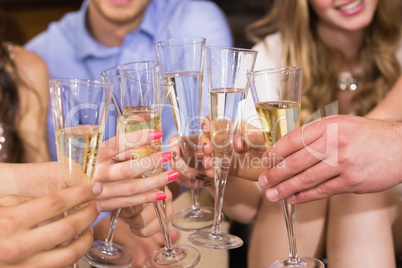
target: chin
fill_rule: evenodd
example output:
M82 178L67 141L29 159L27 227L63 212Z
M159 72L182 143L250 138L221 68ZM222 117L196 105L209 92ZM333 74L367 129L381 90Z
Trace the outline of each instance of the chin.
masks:
M368 27L372 22L372 17L368 18L356 18L352 20L347 21L343 24L343 28L346 30L351 31L355 31L362 30Z

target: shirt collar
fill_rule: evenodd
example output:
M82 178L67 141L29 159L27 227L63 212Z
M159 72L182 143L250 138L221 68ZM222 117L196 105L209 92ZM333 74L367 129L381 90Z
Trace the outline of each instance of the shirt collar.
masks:
M89 57L104 58L112 56L118 54L121 48L119 47L106 47L100 44L94 39L90 36L85 25L86 14L89 1L85 0L81 6L80 10L78 11L79 17L78 19L83 22L77 25L77 46L78 56L80 60ZM167 4L168 1L164 0L152 0L147 8L143 19L141 23L138 28L134 31L126 35L124 43L133 36L138 32L142 32L149 36L153 40L155 36L157 29L157 24L158 20L162 17L163 13L161 12ZM156 20L153 18L159 18Z

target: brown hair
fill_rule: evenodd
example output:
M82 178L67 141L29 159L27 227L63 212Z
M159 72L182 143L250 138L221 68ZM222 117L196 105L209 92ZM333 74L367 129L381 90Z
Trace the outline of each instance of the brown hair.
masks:
M334 54L338 57L342 57L341 53L330 49L318 37L316 27L318 18L306 0L274 0L274 4L265 17L252 24L247 28L246 33L249 39L254 42L261 42L267 35L277 32L281 34L283 45L283 58L287 65L299 65L303 67L302 123L312 113L318 110L322 110L325 105L337 100L337 83L340 71L338 67L331 60ZM366 29L364 41L356 60L362 68L358 74L353 74L359 81L359 88L352 100L354 110L357 115L364 115L372 109L388 92L401 74L401 68L395 54L400 41L401 34L402 0L388 0L386 1L378 1L378 6L371 23Z
M18 133L17 126L17 119L19 112L19 103L18 86L16 81L19 81L16 66L9 53L8 44L4 42L0 35L0 122L2 130L0 135L3 139L0 150L0 157L7 156L5 159L0 159L0 162L4 161L5 162L14 163L22 161L22 150L23 152L22 140ZM5 146L4 141L8 144Z

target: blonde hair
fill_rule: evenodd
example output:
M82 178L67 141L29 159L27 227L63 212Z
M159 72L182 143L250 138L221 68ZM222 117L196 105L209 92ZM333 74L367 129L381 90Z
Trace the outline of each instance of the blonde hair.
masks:
M276 32L280 33L283 44L283 58L287 65L298 65L303 66L302 122L315 111L322 110L325 105L337 100L337 83L340 71L338 66L331 60L334 54L338 57L342 57L341 52L331 50L321 41L316 32L317 16L308 4L308 0L275 0L272 7L266 16L247 27L246 34L249 39L254 42L260 42L268 35ZM401 74L401 68L396 55L401 35L402 0L388 0L386 1L378 1L378 6L371 23L365 31L364 42L356 59L361 70L356 74L352 74L359 80L358 89L352 100L354 111L357 115L364 115L372 109L388 92Z

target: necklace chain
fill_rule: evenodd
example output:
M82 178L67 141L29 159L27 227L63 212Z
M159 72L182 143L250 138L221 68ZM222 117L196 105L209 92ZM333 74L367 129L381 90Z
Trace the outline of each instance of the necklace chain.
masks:
M348 90L346 91L354 92L357 88L358 84L358 80L353 77L350 73L342 73L339 75L338 82L338 88L342 91Z

